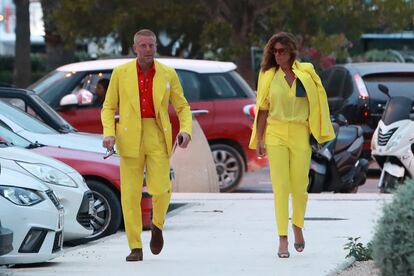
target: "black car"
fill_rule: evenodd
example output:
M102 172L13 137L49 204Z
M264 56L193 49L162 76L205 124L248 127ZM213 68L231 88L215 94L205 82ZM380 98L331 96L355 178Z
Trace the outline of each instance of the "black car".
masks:
M3 228L0 220L0 256L4 255L12 251L13 249L12 243L13 241L13 232L10 230L6 228Z
M353 63L337 65L325 70L321 74L321 79L327 93L331 113L342 113L347 119L350 124L356 124L362 127L364 135L364 144L363 155L370 158L370 144L372 136L385 108L387 98L378 88L379 83L386 85L389 89L391 96L404 96L414 100L414 64L402 63L380 63L374 62L372 63Z
M40 98L37 94L32 91L24 89L12 88L4 87L0 87L0 100L7 102L12 105L19 108L25 112L35 117L59 132L62 133L76 132L76 129L72 126L65 120L52 108Z

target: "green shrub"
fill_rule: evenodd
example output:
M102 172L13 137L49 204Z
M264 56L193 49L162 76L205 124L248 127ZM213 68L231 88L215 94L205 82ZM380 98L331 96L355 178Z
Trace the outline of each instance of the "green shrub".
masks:
M346 257L347 258L354 257L356 261L364 261L371 260L372 258L372 244L368 243L366 247L360 242L358 241L360 237L355 238L349 237L348 239L349 243L345 244L344 250L349 250L349 252Z
M393 201L388 205L384 207L383 214L379 221L373 241L373 257L376 264L379 268L383 276L399 276L414 275L414 180L407 180L404 184L397 188L394 194Z

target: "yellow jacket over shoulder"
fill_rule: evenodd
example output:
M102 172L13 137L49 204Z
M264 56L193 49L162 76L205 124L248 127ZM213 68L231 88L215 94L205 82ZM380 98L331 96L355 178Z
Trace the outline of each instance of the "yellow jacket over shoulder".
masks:
M309 127L311 133L320 144L328 141L334 139L335 135L330 119L330 115L329 110L326 93L319 77L316 73L312 64L310 63L302 63L295 61L292 67L294 73L303 85L306 92L309 103ZM274 67L264 72L260 72L259 74L256 105L257 114L260 107L266 99L269 93L270 86L276 71ZM256 114L249 146L251 149L255 149L257 144L257 134L256 130L257 118Z

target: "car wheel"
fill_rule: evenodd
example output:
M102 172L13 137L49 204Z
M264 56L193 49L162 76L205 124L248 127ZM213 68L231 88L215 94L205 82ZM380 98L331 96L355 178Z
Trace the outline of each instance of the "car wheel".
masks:
M93 194L94 198L94 213L91 217L91 224L94 230L93 234L85 239L89 241L95 240L108 235L115 233L118 229L121 223L122 217L122 213L120 201L116 193L112 190L105 184L94 180L86 180L87 185L91 190Z
M240 182L244 173L245 168L243 159L239 152L231 146L223 144L215 144L211 145L211 149L216 168L217 174L218 175L220 192L231 192L236 189Z

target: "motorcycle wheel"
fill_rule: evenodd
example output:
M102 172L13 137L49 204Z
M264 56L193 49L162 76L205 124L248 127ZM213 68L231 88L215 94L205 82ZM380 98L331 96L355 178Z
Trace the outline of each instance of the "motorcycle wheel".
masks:
M396 177L392 175L387 172L384 172L383 181L383 183L380 188L380 193L390 193L396 188L398 184L401 184L398 177Z
M310 171L309 176L308 193L320 193L323 191L324 185L325 176L318 173L314 171Z

